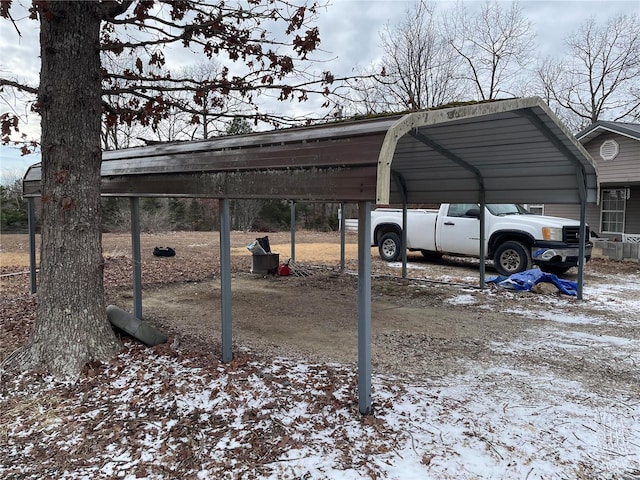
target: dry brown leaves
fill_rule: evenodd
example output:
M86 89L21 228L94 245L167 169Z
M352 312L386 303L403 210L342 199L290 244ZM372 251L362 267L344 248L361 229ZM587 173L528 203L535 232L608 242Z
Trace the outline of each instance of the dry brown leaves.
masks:
M234 478L256 478L285 472L288 457L334 455L333 464L336 469L361 469L375 479L375 469L369 462L370 456L389 454L405 436L375 417L360 417L355 396L356 373L345 367L328 365L302 366L282 361L263 361L238 352L233 362L221 365L216 355L174 350L165 345L149 349L128 343L127 350L108 365L88 365L80 379L71 383L60 383L39 373L1 378L0 449L4 454L0 471L5 478L71 478L75 475L116 476L133 471L140 478L193 478L202 471L210 478L218 478L232 471Z

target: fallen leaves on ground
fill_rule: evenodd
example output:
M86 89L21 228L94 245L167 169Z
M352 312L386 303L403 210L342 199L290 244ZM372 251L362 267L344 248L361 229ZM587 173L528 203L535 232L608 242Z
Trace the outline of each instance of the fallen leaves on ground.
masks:
M361 417L358 412L355 371L345 366L295 364L284 359L265 362L238 353L232 362L223 365L214 354L175 351L166 345L149 349L129 343L126 350L106 365L88 365L80 379L70 383L59 382L38 372L2 378L0 422L0 477L5 478L87 478L94 477L164 478L220 478L233 472L233 478L303 478L309 471L302 471L296 459L306 458L327 474L334 470L355 470L364 473L375 468L377 462L388 461L408 435L376 417ZM375 406L381 413L388 405L383 400Z

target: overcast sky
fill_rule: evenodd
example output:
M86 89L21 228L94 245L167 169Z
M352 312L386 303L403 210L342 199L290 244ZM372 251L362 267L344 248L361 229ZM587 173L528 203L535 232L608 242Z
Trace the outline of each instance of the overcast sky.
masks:
M351 74L354 66L359 65L365 67L380 59L381 54L379 33L386 24L394 25L402 19L412 2L404 0L333 0L330 7L321 9L318 24L320 29L322 58L333 59L330 63L319 65L319 70L330 70L337 76ZM520 2L526 17L532 21L537 35L536 42L540 56L561 51L563 38L576 29L579 24L592 16L604 19L615 14L640 12L640 0L601 1L597 0L536 0ZM6 78L17 78L22 81L27 80L36 85L39 71L38 53L39 49L37 22L27 20L18 22L22 37L18 37L10 22L3 19L0 23L0 76ZM23 172L29 164L33 163L33 157L21 157L3 146L0 150L0 174L15 176L16 172ZM186 55L181 49L174 54L167 54L169 66L175 69L199 61L198 57ZM39 119L34 118L20 130L37 137ZM454 4L454 0L436 0L436 4L439 11L449 8ZM466 5L471 8L479 8L481 1L467 0ZM7 105L1 104L0 112L7 112ZM4 92L2 100L13 100ZM510 5L509 1L504 3L506 7ZM314 108L311 103L307 108Z

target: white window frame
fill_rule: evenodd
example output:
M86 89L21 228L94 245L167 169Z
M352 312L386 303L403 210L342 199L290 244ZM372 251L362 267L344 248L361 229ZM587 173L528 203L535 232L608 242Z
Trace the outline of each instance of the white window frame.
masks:
M624 234L626 215L626 205L629 191L625 188L610 188L608 189L602 189L601 194L600 223L601 233L616 234ZM615 191L623 192L623 201L622 210L604 210L604 196L606 192L610 192ZM605 212L609 212L622 213L622 220L621 231L609 231L603 229L603 220Z
M545 216L544 215L544 204L527 204L527 206L526 206L530 213L537 215ZM535 213L531 212L532 207L533 208L536 209L540 211L540 213Z

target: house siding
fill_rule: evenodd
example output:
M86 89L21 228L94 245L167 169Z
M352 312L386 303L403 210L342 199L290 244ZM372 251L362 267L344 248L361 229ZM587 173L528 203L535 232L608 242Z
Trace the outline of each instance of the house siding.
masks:
M640 234L640 186L635 186L630 188L630 196L626 203L625 216L625 225L624 234ZM545 215L569 218L578 220L580 217L580 209L579 205L552 204L545 204L544 209ZM590 228L593 232L600 233L600 205L592 204L587 204L586 217L586 221Z
M600 191L612 189L629 189L629 196L625 205L624 234L640 234L640 140L622 134L606 131L585 142L583 146L592 157L597 168ZM622 238L619 233L601 234L601 204L587 204L586 221L592 231L603 237L618 241ZM544 211L546 215L556 216L576 219L580 219L580 207L576 205L545 204ZM603 160L600 155L600 149L603 143L608 140L616 140L619 149L616 157L610 160Z
M585 148L595 161L598 173L598 178L600 185L604 186L619 185L623 186L633 183L640 183L640 141L611 132L607 132L600 135L585 145ZM619 146L619 153L614 159L605 161L600 157L600 147L605 140L615 140Z
M550 216L561 217L578 220L580 219L580 206L571 204L545 204L544 209L544 214ZM586 223L588 224L592 232L599 232L600 228L600 209L599 205L593 204L587 204L586 213Z

